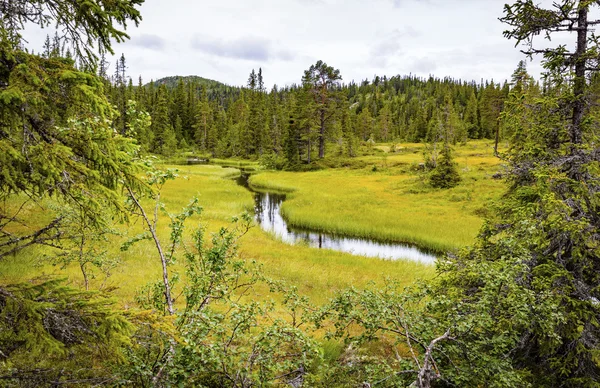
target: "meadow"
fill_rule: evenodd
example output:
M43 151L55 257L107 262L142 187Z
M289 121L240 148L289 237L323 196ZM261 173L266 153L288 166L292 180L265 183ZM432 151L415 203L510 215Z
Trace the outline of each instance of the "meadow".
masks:
M421 144L405 144L395 147L400 151L389 153L389 145L379 145L380 150L354 160L359 168L331 168L310 172L287 172L263 171L250 178L252 187L289 192L282 211L290 224L325 231L383 240L408 242L439 251L458 248L473 242L481 223L488 201L499 197L503 190L503 182L490 177L499 170L499 160L493 156L489 142L482 141L456 147L456 160L459 164L463 181L458 187L448 190L431 190L418 164L422 161ZM240 241L240 253L243 258L257 261L267 276L295 286L316 304L323 303L338 291L352 286L361 288L371 282L382 283L389 278L408 285L419 279L427 279L435 274L434 267L406 260L394 261L360 257L344 253L284 243L255 226ZM211 165L195 165L187 166L165 165L160 167L178 170L178 178L165 184L161 194L161 199L169 213L177 213L196 196L203 207L203 215L188 220L187 235L202 224L209 234L230 223L231 218L247 211L252 212L254 204L252 194L235 182L240 169ZM107 256L118 261L108 277L96 270L96 277L91 280L91 289L108 288L124 307L133 305L136 292L144 285L160 278L160 263L151 241L142 241L123 253L119 247L127 239L142 232L141 220L133 220L128 224L116 225L123 235L112 237L106 245ZM0 282L9 283L23 281L36 277L66 277L71 284L82 288L83 278L77 265L65 267L48 264L52 253L48 248L29 248L4 261L0 275ZM27 206L23 217L41 222L53 205L48 199L39 204ZM158 224L158 232L164 244L169 240L168 216L162 214ZM248 168L257 164L223 161L227 164ZM176 263L171 270L183 273L182 265ZM154 205L146 201L147 208Z
M340 168L309 172L266 172L250 176L250 187L259 190L269 190L288 193L281 212L291 226L378 240L410 243L438 252L458 249L472 243L480 227L491 200L498 199L504 189L504 181L491 178L501 169L499 158L493 157L493 144L488 141L474 141L464 145L455 146L455 160L458 164L462 180L459 186L446 190L433 189L428 185L426 174L420 170L423 159L421 144L401 144L395 146L396 152L389 152L391 145L379 145L374 155L357 158L353 163L362 162L364 167L356 169Z
M394 261L366 258L333 251L315 249L300 245L292 246L279 241L257 227L253 227L240 241L240 253L243 258L255 261L262 266L266 275L298 287L300 293L309 297L313 303L322 304L337 291L352 286L361 287L371 282L383 283L387 279L394 279L408 285L418 279L425 279L434 275L434 267L403 260ZM196 196L204 209L202 216L189 219L187 226L188 235L195 228L201 225L206 227L208 233L213 233L223 226L229 225L232 217L253 209L253 199L250 192L237 184L233 178L239 176L239 170L210 165L189 166L161 166L177 169L179 176L176 180L167 182L161 193L161 199L170 213L177 213ZM124 236L113 237L106 246L108 256L118 259L120 263L112 270L108 278L96 270L96 277L91 282L91 289L111 289L113 294L124 307L133 306L136 292L146 283L160 279L160 263L153 245L150 241L142 241L125 252L121 252L120 247L125 240L142 232L140 220L127 224L116 225ZM79 269L75 264L65 268L47 263L52 253L48 249L31 248L3 261L0 273L0 281L6 283L25 281L32 278L65 277L73 285L83 288L83 279ZM36 206L29 206L22 215L30 220L41 219L51 204L47 200ZM168 218L164 214L159 219L158 232L165 245L169 237ZM171 270L182 273L184 268L177 263ZM153 204L146 202L146 207Z

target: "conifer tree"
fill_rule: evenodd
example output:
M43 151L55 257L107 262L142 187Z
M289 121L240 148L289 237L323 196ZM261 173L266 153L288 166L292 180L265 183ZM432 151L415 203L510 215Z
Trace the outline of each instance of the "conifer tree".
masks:
M124 185L143 188L137 177L142 168L135 160L138 149L132 141L115 132L109 124L117 115L104 93L104 81L92 73L77 70L74 59L92 65L97 59L94 50L111 51L111 40L122 41L128 36L120 29L126 24L140 22L139 0L80 2L57 0L1 1L0 51L0 166L0 263L6 257L33 245L59 246L70 230L64 226L65 217L46 212L51 221L28 225L7 206L7 200L41 204L50 196L61 205L71 207L80 216L90 234L103 224L100 214L118 218L123 215L120 191ZM128 320L112 306L112 302L97 293L79 292L57 280L16 285L0 284L0 320L1 384L9 386L46 386L111 384L120 380L117 371L132 331ZM27 53L20 35L27 22L41 26L55 26L68 38L74 50L72 59L59 58L62 38L57 38L43 56Z
M175 152L177 145L177 141L169 116L166 86L162 85L158 89L156 103L152 112L152 124L151 128L153 133L153 152L165 155L170 155Z
M335 69L322 61L319 61L306 70L302 79L305 90L309 92L313 100L311 105L314 110L313 116L318 126L318 132L317 136L319 149L319 158L323 158L325 154L326 131L335 115L336 111L335 107L338 99L339 99L338 84L342 78L338 69Z
M285 157L287 161L287 166L285 167L289 170L295 170L298 168L300 161L300 151L298 145L300 142L300 136L298 126L298 122L295 116L291 114L288 121L287 130L286 135L284 141L284 147Z
M529 0L519 0L505 6L504 21L509 27L504 36L525 44L528 55L543 54L547 85L541 96L509 101L508 117L524 127L508 154L510 188L485 225L474 247L439 264L441 269L438 304L427 313L436 315L450 327L451 336L466 344L469 352L479 352L492 369L470 367L455 380L465 386L501 380L508 386L551 386L590 387L597 386L600 369L597 358L600 335L600 312L599 301L600 264L598 246L600 223L597 197L600 190L598 165L600 161L596 130L600 123L592 108L590 79L600 70L597 62L598 40L589 30L600 21L592 18L600 5L595 1L559 1L546 5L537 5ZM539 47L535 38L548 34L553 38L562 34L575 41L571 52L563 45L549 48L546 42ZM450 297L453 303L443 308L445 297ZM445 373L454 374L455 365L449 365Z
M470 91L468 101L466 106L464 115L465 127L469 138L474 139L480 138L480 133L478 109L478 101L474 91Z
M207 94L206 87L201 86L199 99L196 106L196 110L194 115L195 119L194 130L195 128L195 133L194 137L196 144L201 150L206 151L208 150L209 142L209 133L212 123L212 111Z

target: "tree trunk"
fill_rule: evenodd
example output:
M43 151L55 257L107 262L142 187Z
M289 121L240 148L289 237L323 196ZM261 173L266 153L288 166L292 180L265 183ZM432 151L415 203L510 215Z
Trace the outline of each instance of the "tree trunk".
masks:
M585 107L584 95L586 83L585 74L587 61L584 55L587 49L588 17L588 5L579 8L578 15L577 44L576 52L573 57L575 68L575 76L573 92L575 100L573 106L573 112L572 125L570 135L571 145L576 146L582 143L582 132L581 125L583 118ZM572 147L573 150L577 147Z
M497 157L499 156L498 149L500 132L500 128L499 124L496 128L495 138L494 151L494 156Z
M324 158L325 148L325 111L321 109L320 116L320 123L319 144L319 158Z
M174 315L174 309L168 274L167 259L165 255L156 232L157 209L155 209L155 222L153 223L148 216L143 207L131 189L128 186L127 189L132 200L140 212L151 234L154 241L161 260L164 291L165 299L169 315ZM159 201L159 197L156 201L158 207Z

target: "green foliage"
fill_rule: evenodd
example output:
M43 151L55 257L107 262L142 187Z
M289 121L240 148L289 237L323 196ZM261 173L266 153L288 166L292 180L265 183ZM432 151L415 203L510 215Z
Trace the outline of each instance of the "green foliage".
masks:
M453 160L450 146L446 144L442 149L436 166L430 175L430 184L435 188L439 188L448 189L456 186L461 182L461 178L457 168L457 164Z
M276 283L268 282L272 292L284 290L285 304L289 305L293 319L290 323L283 319L272 317L276 312L274 302L256 302L243 296L253 292L260 282L264 282L262 275L245 262L237 259L237 239L247 230L251 219L245 215L240 226L232 230L222 229L212 237L212 247L205 247L201 230L194 233L195 253L186 253L188 284L185 289L186 303L185 310L179 318L183 343L175 358L174 379L182 382L211 385L207 382L221 386L244 386L302 379L313 359L318 356L316 345L299 326L305 324L300 320L307 303L293 292L288 292Z
M102 279L99 288L103 287L115 268L120 262L120 258L108 254L109 237L120 235L113 222L109 219L110 213L99 214L92 224L82 209L63 204L60 206L49 206L50 210L57 214L64 224L62 230L63 236L59 250L55 253L41 259L41 264L48 261L55 265L60 265L63 270L71 264L76 264L79 268L83 277L85 290L89 290L90 282L98 277ZM102 274L101 278L98 271Z
M339 87L339 82L342 78L339 70L332 67L322 61L318 61L303 73L302 82L307 105L303 118L312 124L307 125L308 148L311 148L310 141L314 137L318 142L318 154L319 158L324 158L325 154L325 150L326 134L331 131L330 124L334 118L336 113L336 106L340 98ZM312 134L313 128L318 129L318 133ZM309 152L308 163L310 163L310 149Z
M8 384L27 387L42 386L53 384L114 384L120 381L117 367L124 362L124 350L132 344L129 336L133 331L133 327L120 311L115 308L113 301L98 293L78 291L64 285L62 280L0 286L0 379Z
M221 82L197 76L174 76L170 77L165 77L154 81L153 85L157 87L164 85L169 89L175 89L181 81L186 85L191 85L195 88L194 92L200 92L202 86L205 89L208 95L214 95L219 94L223 91L234 91L239 88L226 85ZM144 88L150 88L151 84L145 84Z
M129 100L127 107L127 119L126 121L128 128L126 135L136 139L137 143L140 147L140 151L144 152L148 152L151 150L151 146L154 142L154 133L150 130L151 126L151 117L149 113L143 110L139 109L137 101Z
M511 95L503 121L513 134L513 144L507 156L510 166L509 181L511 188L498 204L474 247L439 262L440 277L434 285L423 315L438 315L437 325L451 328L451 334L468 347L464 352L466 363L453 361L445 376L454 384L464 386L499 383L503 386L555 386L596 387L600 373L598 347L600 310L598 306L598 232L600 225L597 215L600 171L596 131L599 119L586 96L590 96L589 73L597 70L589 67L590 55L598 50L597 38L586 35L591 21L587 16L599 5L589 1L561 1L547 8L527 0L505 6L505 21L513 28L504 35L529 44L534 55L533 38L542 32L550 35L558 31L572 31L578 34L576 52L568 53L565 46L543 49L547 74L544 93L540 94L524 82ZM472 368L454 375L454 370L462 364ZM566 74L564 65L569 60L575 72ZM516 79L526 79L521 68L516 75ZM451 354L452 348L443 347L444 355ZM482 359L486 365L477 364Z
M123 31L127 26L128 22L132 22L137 26L142 19L138 9L145 0L106 0L73 2L61 0L27 0L12 4L3 4L3 15L0 26L2 32L16 39L15 43L21 40L20 33L28 22L43 27L55 25L61 28L66 40L73 45L76 54L83 60L89 60L93 62L97 59L94 51L96 47L102 53L106 51L113 53L112 48L112 41L119 43L128 39L128 35Z
M288 290L280 284L264 278L252 263L248 263L238 257L238 241L250 228L253 219L247 214L235 220L234 228L222 228L212 236L210 243L205 240L205 231L201 228L192 233L192 245L184 245L185 221L202 210L194 199L180 214L170 216L170 247L166 256L169 264L173 264L180 247L184 249L186 281L182 294L185 299L184 308L175 313L173 335L147 332L142 336L154 338L150 343L140 343L130 356L132 368L130 379L162 384L216 386L247 386L304 379L313 360L319 356L315 342L299 328L306 324L308 303L293 290ZM169 308L165 296L167 284L173 285L173 278L168 283L156 282L145 287L137 300L145 307L164 311ZM269 300L259 302L247 297L256 291L261 285L284 297L283 305L290 309L291 322L277 317L276 303Z
M0 126L0 195L3 199L18 194L25 194L32 203L44 197L53 196L81 209L90 224L100 222L99 214L111 209L119 213L124 209L117 191L124 181L134 186L141 185L136 175L142 167L134 160L138 149L132 140L116 133L109 124L115 113L103 94L103 85L98 77L75 70L71 61L60 59L47 59L20 52L5 52L1 55L11 58L3 63L4 69L0 98L4 103L0 105L1 114L6 118ZM40 229L31 233L19 233L15 227L20 221L18 212L3 206L0 213L0 256L16 251L33 244L46 243L51 244L61 237L60 228L63 222L59 216Z
M522 374L512 368L505 352L516 342L510 331L492 334L497 324L526 324L522 313L530 309L526 295L521 294L522 288L503 283L520 270L520 266L514 266L515 272L509 274L501 265L476 272L486 279L498 280L485 292L488 299L473 310L466 310L466 304L457 304L456 296L453 289L442 289L447 284L437 284L433 287L423 285L410 289L404 289L397 284L389 283L384 289L349 290L336 296L320 317L320 323L329 328L328 337L343 339L347 349L341 358L347 359L347 368L338 366L337 372L361 378L373 385L385 383L391 386L408 386L429 387L436 383L463 386L487 386L494 387L527 386ZM504 295L511 295L504 305L495 305ZM502 290L506 285L506 293L499 294L498 289Z
M281 170L285 167L287 162L286 159L274 153L268 153L263 155L259 158L259 162L260 166L266 169L273 170Z

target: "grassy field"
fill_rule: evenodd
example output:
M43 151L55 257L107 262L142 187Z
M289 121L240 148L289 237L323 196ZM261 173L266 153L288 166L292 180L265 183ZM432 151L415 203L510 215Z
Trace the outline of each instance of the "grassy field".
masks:
M338 290L352 286L361 287L373 281L382 283L386 277L408 283L434 275L433 267L407 261L389 261L352 256L348 254L299 246L291 246L278 241L256 226L241 241L241 255L248 259L254 259L263 266L265 274L273 278L283 280L298 287L300 292L310 297L314 303L323 303ZM253 199L249 192L236 184L232 178L239 174L239 170L208 165L190 166L166 166L179 169L179 179L166 183L161 197L169 212L176 213L196 195L204 209L203 217L190 220L188 232L201 223L207 226L209 233L214 232L220 227L228 224L232 217L253 208ZM125 236L113 239L107 246L109 256L120 258L121 264L116 267L108 279L99 276L91 281L92 288L115 287L114 294L124 306L132 305L136 291L146 283L160 278L160 264L153 246L149 241L141 242L126 252L120 252L120 244L129 236L133 236L143 231L138 221L128 225L119 225ZM47 264L44 257L49 251L36 248L21 252L17 256L6 259L0 265L0 282L8 283L21 281L40 276L52 276L67 277L72 285L83 286L82 274L75 265L65 269ZM24 216L31 220L43 217L49 204L44 204L45 209L33 205ZM167 217L162 216L159 223L159 233L163 241L167 241L169 231ZM174 270L182 271L181 267L174 266Z
M294 173L290 172L267 172L255 175L250 178L252 188L288 192L288 198L282 206L282 212L289 223L294 226L375 239L412 243L437 251L455 249L472 243L482 223L482 216L490 200L497 198L504 190L504 182L490 178L500 169L499 159L494 157L491 142L479 141L456 147L455 155L463 181L459 186L448 190L437 190L429 187L424 173L419 173L419 163L423 160L421 144L402 144L397 146L398 152L389 154L390 145L377 146L383 151L375 155L359 158L367 167L359 169L329 169L313 172Z

